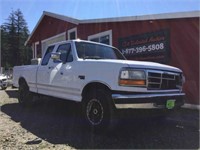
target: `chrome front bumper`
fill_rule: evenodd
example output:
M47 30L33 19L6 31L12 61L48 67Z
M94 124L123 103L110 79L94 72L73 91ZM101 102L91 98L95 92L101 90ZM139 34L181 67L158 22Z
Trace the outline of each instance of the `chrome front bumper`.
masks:
M184 99L185 93L162 93L160 94L136 94L132 95L126 94L112 94L112 98L114 102L116 108L119 109L135 108L136 109L153 109L166 108L166 104L168 100L176 101L175 102L175 107L178 107L183 105L184 103Z

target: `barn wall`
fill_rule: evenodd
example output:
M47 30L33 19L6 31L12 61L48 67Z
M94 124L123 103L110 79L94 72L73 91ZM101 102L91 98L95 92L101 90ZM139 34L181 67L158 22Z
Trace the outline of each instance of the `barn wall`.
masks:
M76 25L71 23L54 18L47 16L45 16L32 36L32 38L30 40L32 43L46 39L61 33L66 32L66 31L75 27L76 27ZM67 35L66 36L67 38Z

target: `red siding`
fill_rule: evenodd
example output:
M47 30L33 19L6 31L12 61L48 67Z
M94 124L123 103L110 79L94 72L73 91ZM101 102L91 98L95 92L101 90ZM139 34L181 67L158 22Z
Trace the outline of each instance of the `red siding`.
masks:
M33 43L39 41L41 41L48 38L56 35L67 31L68 30L73 28L77 26L76 25L71 23L54 18L48 16L44 16L43 20L40 23L33 35L32 38L31 38L29 43Z

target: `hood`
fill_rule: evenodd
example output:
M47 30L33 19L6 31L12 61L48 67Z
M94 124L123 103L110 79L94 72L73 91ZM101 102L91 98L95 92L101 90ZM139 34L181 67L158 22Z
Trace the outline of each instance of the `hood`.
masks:
M111 63L118 64L123 64L125 66L133 68L137 68L140 69L138 68L147 69L152 69L166 71L178 72L182 72L179 68L173 67L171 66L158 63L151 62L139 61L123 60L116 60L112 59L108 60L104 59L101 59L97 60L88 60L86 61L95 62Z
M160 70L167 71L178 72L182 72L180 69L172 66L162 64L158 63L151 62L139 61L131 61L127 60L126 63L130 66L128 67L138 68L151 69Z

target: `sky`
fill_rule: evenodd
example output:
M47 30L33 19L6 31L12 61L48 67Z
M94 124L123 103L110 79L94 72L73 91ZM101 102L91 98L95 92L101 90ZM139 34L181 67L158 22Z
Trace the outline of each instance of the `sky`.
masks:
M183 12L200 10L200 0L0 0L0 25L6 22L6 20L11 12L19 9L21 10L28 25L30 33L34 28L42 15L43 11L47 11L59 14L78 19L85 19L108 18L114 17L135 16L144 15L157 14L175 12Z

